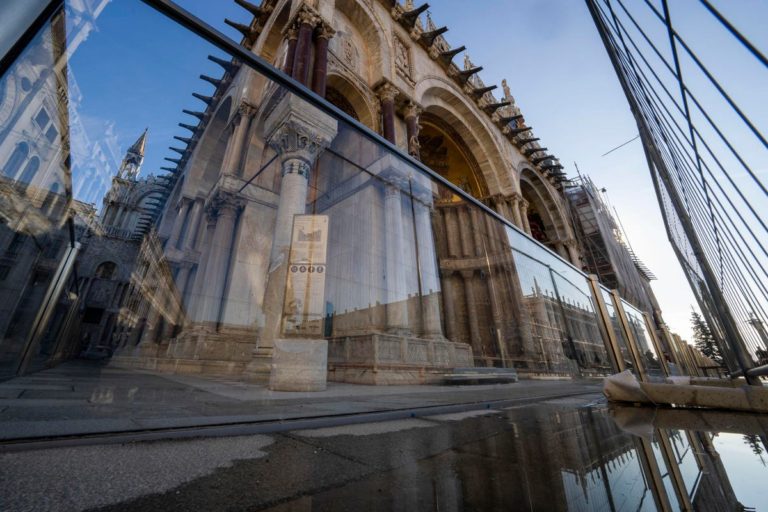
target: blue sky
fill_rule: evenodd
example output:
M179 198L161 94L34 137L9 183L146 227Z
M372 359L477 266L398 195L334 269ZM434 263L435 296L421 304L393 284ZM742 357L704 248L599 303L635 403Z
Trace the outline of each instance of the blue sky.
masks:
M499 84L505 77L529 124L571 175L576 175L574 162L601 187L606 187L611 204L616 208L635 251L659 278L653 285L671 329L689 337L690 304L695 303L666 237L639 140L602 158L604 153L637 135L637 129L615 75L583 0L434 0L430 12L437 26L448 25L446 39L455 46L466 45L473 62L484 67L481 77L488 84ZM151 131L143 173L157 173L165 156L175 156L166 146L179 144L172 140L173 135L188 136L176 123L197 124L195 119L181 113L181 109L202 110L203 105L191 96L192 91L208 95L213 87L196 77L201 73L220 77L221 69L205 59L208 54L222 54L136 0L113 0L98 20L98 28L72 57L71 68L85 96L81 112L92 126L114 121L119 147L124 151L148 125ZM746 66L746 59L731 57L741 50L703 13L697 0L673 0L672 15L686 35L703 48L707 64L727 79L726 86L763 127L767 125L768 107L756 84L768 84L762 70ZM759 48L768 49L768 33L761 25L768 17L768 4L757 0L741 0L718 5ZM229 0L178 0L179 4L238 41L241 35L222 22L225 17L247 24L250 14ZM765 178L768 162L758 148L748 146Z

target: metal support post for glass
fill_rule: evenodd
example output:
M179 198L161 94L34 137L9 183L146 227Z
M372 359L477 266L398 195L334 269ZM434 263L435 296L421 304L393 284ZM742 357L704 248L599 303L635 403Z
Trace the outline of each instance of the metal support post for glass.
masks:
M643 316L648 334L649 334L652 343L659 359L660 365L666 377L670 377L671 373L667 364L666 356L662 349L660 341L656 333L652 320L647 312L643 312Z
M657 510L664 512L670 512L673 510L670 503L659 467L652 448L651 441L639 436L636 440L636 449L641 466L646 477L646 482L654 498Z
M675 455L669 439L669 435L668 431L661 429L657 429L655 433L665 464L681 510L686 511L693 511L693 508Z
M606 347L607 352L611 358L614 369L617 373L624 371L626 367L614 332L610 315L604 302L597 276L590 274L588 277L588 281L599 320L598 324Z
M678 346L666 325L662 321L661 324L660 329L665 343L667 347L669 347L670 354L673 363L677 365L681 370L685 369L684 361L681 353Z
M50 319L72 271L74 267L76 257L80 251L81 245L78 241L68 246L50 282L37 313L24 345L24 351L16 371L17 375L24 374L35 354L45 333Z
M648 381L645 365L643 364L636 338L631 328L620 296L616 290L611 290L611 294L614 307L617 313L618 320L630 351L634 365L637 370L637 375L641 381Z

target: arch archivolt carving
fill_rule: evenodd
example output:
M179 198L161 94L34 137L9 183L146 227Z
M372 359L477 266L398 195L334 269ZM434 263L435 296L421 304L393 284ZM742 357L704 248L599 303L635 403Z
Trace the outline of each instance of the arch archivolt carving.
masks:
M416 84L414 96L425 111L440 118L453 127L472 154L487 185L489 194L509 194L515 189L511 177L510 166L503 150L492 133L495 127L489 124L482 113L475 112L476 108L455 85L442 77L431 76L423 79Z
M353 107L359 121L373 130L378 129L378 112L376 104L376 99L365 84L352 74L335 69L328 74L327 79L328 87L334 89L344 97L350 104Z
M542 219L549 242L557 242L573 238L573 233L566 214L556 192L553 190L552 186L535 171L528 167L520 169L520 178L519 189L522 196Z

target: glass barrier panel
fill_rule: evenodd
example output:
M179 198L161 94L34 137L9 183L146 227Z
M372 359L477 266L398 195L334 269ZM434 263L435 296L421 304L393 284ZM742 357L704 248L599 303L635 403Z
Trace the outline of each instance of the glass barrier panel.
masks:
M576 358L580 367L585 375L610 375L613 371L611 361L608 355L607 348L598 324L597 311L588 287L588 283L584 277L574 273L574 278L578 277L578 281L572 281L553 271L552 276L561 306L558 310L567 335L572 339Z
M78 90L68 85L65 49L66 19L61 11L37 34L0 79L0 213L0 378L12 377L26 367L33 351L31 346L39 343L40 322L51 312L47 304L57 283L68 278L72 268L63 263L73 243L66 224L71 203L71 169L68 137L63 137L71 123L78 120L69 118L72 103L77 101Z
M596 313L589 291L589 286L584 276L550 252L512 228L507 228L507 233L517 267L520 287L529 315L530 334L534 345L534 351L538 348L539 356L546 368L555 367L562 371L572 371L584 374L605 374L610 372L610 361L598 326Z
M656 350L653 342L647 330L645 319L643 313L629 303L622 299L622 305L626 313L630 328L636 340L642 358L642 362L649 377L664 379L666 378L660 357Z
M585 276L551 252L351 124L306 101L138 1L66 2L3 77L0 143L3 200L0 205L0 377L13 386L45 386L29 396L60 401L61 407L27 407L21 400L0 411L3 438L140 429L249 419L259 412L277 418L329 414L323 406L284 408L268 399L272 392L320 390L340 385L439 384L458 370L476 367L495 368L493 376L593 376L611 371ZM479 173L455 139L455 132L436 105L422 113L423 132L419 139L422 161L455 186L489 201ZM326 97L334 105L373 130L379 128L379 99L361 94L338 74L328 78ZM288 43L277 28L259 50L273 62L285 67ZM488 391L488 398L506 396L501 388ZM461 394L443 393L441 400L458 400ZM288 11L275 14L286 23Z
M625 334L621 326L619 317L613 302L613 298L611 292L600 284L601 294L610 318L612 327L622 356L625 367L629 369L636 377L640 377L635 368L634 360Z

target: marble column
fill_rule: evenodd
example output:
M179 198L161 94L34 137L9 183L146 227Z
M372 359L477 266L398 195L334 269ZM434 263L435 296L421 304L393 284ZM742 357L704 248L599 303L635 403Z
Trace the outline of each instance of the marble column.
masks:
M216 218L211 216L206 211L203 215L206 220L205 230L201 232L202 243L196 244L201 248L202 256L196 270L194 283L191 295L189 301L187 320L191 322L198 322L201 320L200 311L202 303L202 295L206 287L205 278L205 274L211 250L211 241L215 232L216 222Z
M420 145L418 139L420 129L419 124L419 116L422 110L419 106L412 102L409 102L405 109L404 115L406 123L408 153L414 158L419 159L420 157Z
M500 281L498 273L492 269L488 276L487 283L489 296L494 327L494 340L498 346L499 356L502 360L503 365L506 366L506 349L503 338L504 330L504 319L503 302L506 296L504 288Z
M288 43L287 53L283 69L284 72L289 75L292 75L295 58L296 49L298 36L298 30L295 26L288 29L286 36Z
M315 57L312 76L312 90L322 97L325 97L326 91L326 85L328 61L328 47L330 38L334 35L335 31L331 27L322 22L317 32L315 42Z
M524 229L519 204L520 199L521 199L519 195L515 193L510 199L510 207L513 219L512 219L516 226L520 228L520 229Z
M382 135L386 139L394 144L396 143L395 136L395 114L394 101L398 94L397 90L391 83L386 83L376 90L381 102L382 128Z
M188 228L183 241L182 248L185 250L193 250L196 240L196 236L199 229L200 223L203 216L203 201L199 199L194 200L190 214L189 228Z
M442 284L443 305L445 314L446 326L445 324L447 338L451 341L458 341L459 328L457 324L458 320L455 308L455 304L457 299L457 293L454 284L455 277L452 271L443 271Z
M244 159L246 152L244 149L247 145L252 120L256 112L256 108L244 102L239 106L234 128L229 140L222 167L224 172L236 176L242 176Z
M463 279L465 295L467 320L469 325L470 338L469 342L473 350L477 347L482 347L482 342L477 314L477 306L473 286L474 274L474 270L463 270L459 272Z
M571 238L564 241L564 244L571 262L574 265L578 268L581 268L581 262L579 257L578 244L575 239Z
M419 261L422 284L422 335L426 338L442 339L443 335L441 321L439 272L435 250L435 243L431 218L433 206L431 189L425 187L420 194L418 190L414 190L415 212L415 227L419 244Z
M528 209L529 203L524 199L520 197L519 205L521 218L522 222L522 226L524 230L527 234L531 235L531 229L528 217Z
M237 217L243 206L242 200L233 194L220 192L211 201L208 207L210 216L216 218L216 223L209 249L210 252L205 271L205 288L202 295L201 312L201 321L213 324L218 322L222 299L227 279L227 272L231 251Z
M187 216L190 202L188 198L182 198L180 201L181 203L176 216L170 238L167 243L168 248L169 247L175 248L177 244Z
M299 27L292 73L292 77L303 84L309 86L310 70L310 65L312 49L312 34L317 21L317 16L308 10L303 10L298 14L297 21Z
M387 298L386 311L386 328L388 332L399 334L408 334L408 313L404 255L402 198L400 188L395 184L387 184L385 190L384 210L385 216L386 275Z
M288 262L294 215L305 213L309 174L318 156L335 138L337 131L337 122L331 117L293 95L284 95L264 122L267 143L279 154L282 175L264 301L264 324L257 347L254 352L254 360L246 370L246 377L252 380L262 380L269 375L271 359L275 340L282 335L282 319Z

